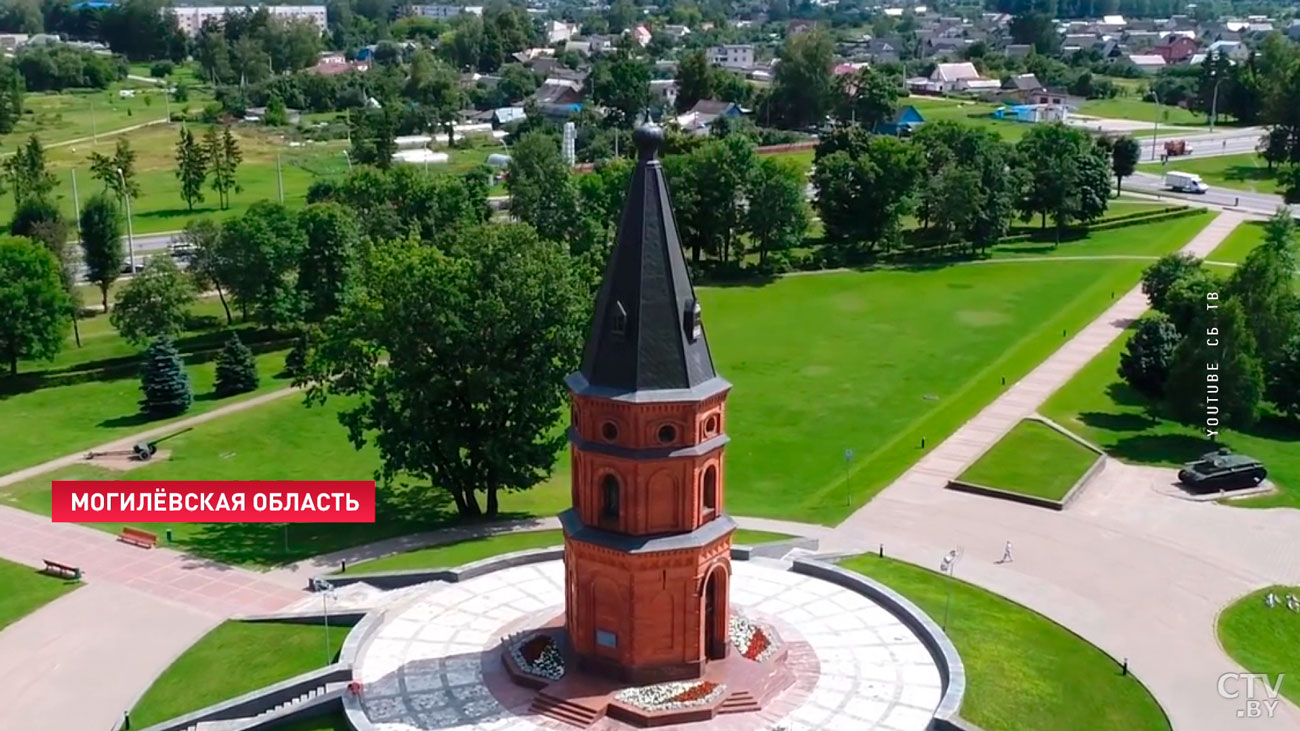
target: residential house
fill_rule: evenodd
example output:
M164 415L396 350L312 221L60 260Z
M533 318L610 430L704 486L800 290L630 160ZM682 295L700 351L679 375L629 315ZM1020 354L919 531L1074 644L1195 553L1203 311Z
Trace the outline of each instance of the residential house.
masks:
M691 33L689 27L682 25L677 25L669 24L661 27L659 32L675 41L679 41Z
M492 110L490 121L493 126L497 128L511 123L525 120L527 116L523 107L516 107L503 107Z
M667 106L674 106L678 93L678 89L677 82L673 79L652 79L649 83L650 98L662 100Z
M711 100L699 100L690 110L676 118L677 124L687 133L701 136L709 134L712 123L720 117L737 117L743 115L744 110L736 103Z
M755 49L753 45L747 44L725 44L711 47L708 52L708 57L713 65L729 68L743 69L751 67L755 64Z
M1071 95L1064 91L1049 89L1042 89L1032 94L1029 103L1036 105L1046 105L1063 106L1071 108L1078 108L1086 99Z
M532 95L531 99L542 107L560 105L569 105L580 104L584 97L584 88L581 82L568 79L547 78Z
M1220 40L1210 44L1206 51L1210 55L1226 55L1231 61L1238 62L1244 62L1249 58L1250 50L1245 44L1239 41L1226 41Z
M1155 73L1167 65L1163 56L1156 54L1131 54L1127 57L1131 64L1144 73Z
M1100 23L1095 24L1097 28L1100 32L1107 33L1116 33L1122 31L1127 27L1127 23L1125 19L1122 15L1104 15Z
M652 39L652 32L644 25L640 24L631 30L631 34L634 40L639 46L644 47L648 45Z
M811 30L816 24L815 20L805 19L796 19L788 22L787 27L787 37Z
M1193 38L1181 33L1169 33L1154 48L1154 52L1162 57L1167 64L1174 64L1183 62L1195 54L1199 48L1199 43Z
M428 5L410 5L410 13L414 15L437 19L446 19L463 14L469 14L482 15L483 6L467 6L436 4Z
M207 21L221 21L227 13L234 12L243 9L224 5L214 6L187 6L177 5L169 9L176 18L179 29L187 35L193 37L197 36ZM327 13L325 5L258 5L257 9L267 11L272 17L289 22L304 22L314 25L321 33L327 29Z
M982 79L978 71L972 63L968 62L960 63L938 63L929 78L929 82L934 85L934 90L943 93L956 90L958 82L977 80Z
M882 39L873 39L866 44L865 54L868 59L877 64L894 63L898 62L900 57L897 45L895 43Z
M1033 50L1032 44L1010 44L1005 47L1004 52L1008 58L1019 59L1025 58L1029 56Z
M880 121L874 128L874 133L898 136L908 136L925 121L919 111L913 105L905 105L897 110L889 119Z
M1023 102L1027 102L1036 93L1045 88L1033 73L1014 75L1001 84L1001 88L1006 94Z
M19 47L27 43L29 39L29 34L21 33L0 33L0 50L13 51Z
M961 79L956 82L953 90L958 92L972 94L985 94L994 93L1000 90L1002 85L1000 81L996 79L982 78L975 78L973 79Z
M1069 118L1070 108L1065 105L1041 104L1024 104L998 108L992 115L995 119L999 119L1026 123L1067 122Z
M547 42L552 45L563 42L566 42L578 34L578 25L556 20L549 23L545 30L547 37Z

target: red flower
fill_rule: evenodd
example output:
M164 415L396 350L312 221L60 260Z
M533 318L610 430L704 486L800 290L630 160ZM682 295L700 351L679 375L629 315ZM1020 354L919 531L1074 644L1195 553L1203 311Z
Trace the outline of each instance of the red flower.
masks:
M717 687L716 683L709 681L703 681L679 693L668 700L669 703L686 703L707 697Z
M754 660L762 654L769 646L770 642L763 631L759 628L756 628L743 655L747 659Z

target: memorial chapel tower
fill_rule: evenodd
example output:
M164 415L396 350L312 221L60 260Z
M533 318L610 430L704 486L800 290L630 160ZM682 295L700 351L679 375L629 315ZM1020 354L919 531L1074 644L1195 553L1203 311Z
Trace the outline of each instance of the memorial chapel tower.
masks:
M629 186L616 241L604 276L581 369L566 379L571 392L572 507L561 515L565 536L566 630L583 667L638 684L698 677L709 660L724 657L728 649L728 600L731 577L730 550L735 523L724 513L725 400L730 387L715 371L675 223L668 187L658 153L664 139L661 128L649 123L633 132L639 155Z

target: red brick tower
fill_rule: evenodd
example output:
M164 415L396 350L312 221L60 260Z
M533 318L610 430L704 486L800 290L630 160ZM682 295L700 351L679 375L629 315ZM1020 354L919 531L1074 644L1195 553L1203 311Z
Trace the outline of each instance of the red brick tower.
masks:
M581 370L567 379L572 395L572 508L560 515L565 532L566 630L583 667L639 684L699 676L708 660L725 657L728 647L728 607L731 537L736 524L723 512L724 401L731 384L716 375L678 236L663 168L656 157L664 136L657 126L645 125L633 134L640 156L631 180L618 234L599 295Z

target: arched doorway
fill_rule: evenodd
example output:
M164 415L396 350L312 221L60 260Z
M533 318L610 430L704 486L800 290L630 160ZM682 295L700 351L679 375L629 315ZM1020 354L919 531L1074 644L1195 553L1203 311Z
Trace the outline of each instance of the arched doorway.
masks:
M721 659L726 656L728 640L727 631L728 610L727 601L727 572L723 567L719 566L711 570L705 583L704 594L704 610L703 617L705 654L708 659Z

